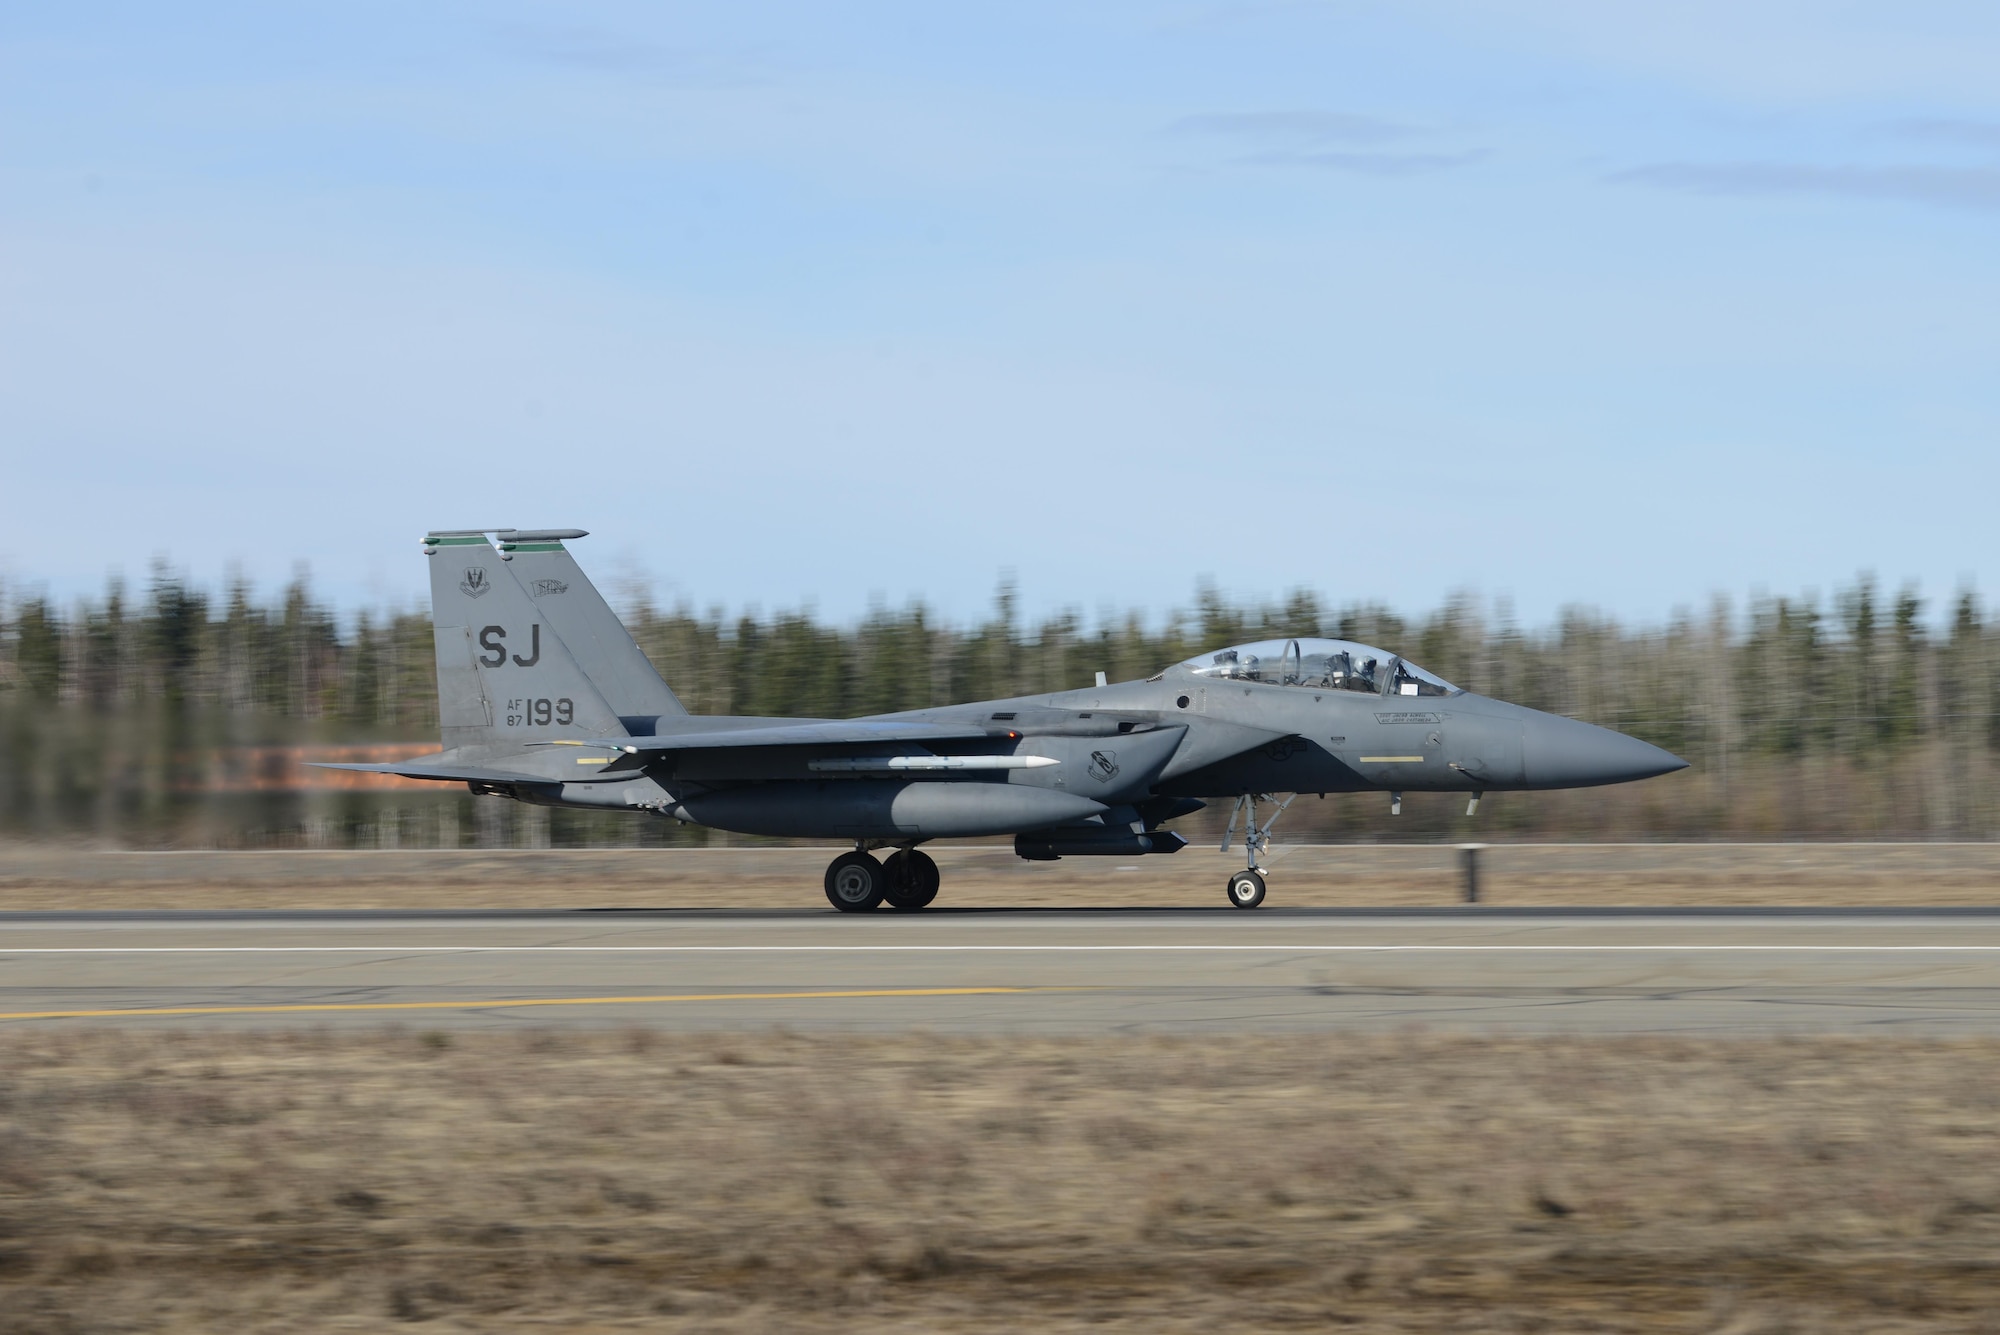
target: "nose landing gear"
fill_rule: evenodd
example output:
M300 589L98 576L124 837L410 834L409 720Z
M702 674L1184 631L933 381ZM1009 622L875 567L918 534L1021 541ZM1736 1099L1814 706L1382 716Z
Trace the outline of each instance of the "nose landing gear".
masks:
M1265 869L1259 866L1259 860L1270 842L1272 826L1297 797L1296 792L1287 796L1260 826L1257 817L1258 801L1276 801L1275 794L1246 793L1239 798L1220 846L1220 851L1227 852L1234 837L1239 819L1244 821L1244 840L1247 857L1246 869L1231 876L1226 887L1227 898L1233 906L1246 909L1256 908L1263 902L1266 892Z
M1233 873L1227 884L1227 897L1233 906L1246 909L1258 907L1264 900L1266 893L1266 884L1264 878L1255 868Z

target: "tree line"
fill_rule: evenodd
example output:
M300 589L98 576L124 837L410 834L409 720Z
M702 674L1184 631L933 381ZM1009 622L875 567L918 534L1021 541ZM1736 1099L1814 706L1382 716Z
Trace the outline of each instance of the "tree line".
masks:
M1087 686L1097 671L1128 680L1223 644L1322 634L1386 647L1468 689L1614 727L1685 755L1691 770L1647 783L1585 793L1494 795L1468 820L1459 799L1413 795L1397 818L1377 794L1298 803L1280 831L1296 839L1992 838L2000 829L2000 624L1969 590L1935 618L1914 588L1888 593L1864 575L1827 598L1764 596L1638 627L1580 608L1533 629L1469 596L1412 617L1375 603L1336 604L1303 589L1276 603L1239 603L1202 588L1188 609L1163 619L1056 614L1029 625L1007 587L979 625L952 625L920 605L878 609L851 625L831 625L804 611L732 616L641 600L625 613L636 640L693 712L837 717ZM113 580L101 596L62 606L31 590L0 593L0 834L18 838L86 838L113 845L660 843L709 837L649 819L531 809L457 792L333 793L228 782L229 757L262 748L435 741L436 706L429 616L422 611L367 610L343 620L300 577L269 601L238 581L213 594L160 566L139 591ZM1182 827L1203 834L1213 812Z

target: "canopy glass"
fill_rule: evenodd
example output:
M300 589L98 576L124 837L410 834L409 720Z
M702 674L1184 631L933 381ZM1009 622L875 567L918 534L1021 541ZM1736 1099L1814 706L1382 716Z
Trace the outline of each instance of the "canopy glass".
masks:
M1385 696L1442 696L1460 693L1458 688L1394 654L1369 646L1341 640L1306 638L1263 641L1204 654L1181 663L1180 668L1202 677L1324 690L1342 690Z

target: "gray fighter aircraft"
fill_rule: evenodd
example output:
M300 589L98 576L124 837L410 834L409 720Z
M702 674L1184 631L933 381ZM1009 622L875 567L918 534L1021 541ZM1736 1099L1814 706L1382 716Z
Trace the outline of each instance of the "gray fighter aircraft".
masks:
M1625 734L1465 692L1393 653L1353 642L1301 637L1211 650L1145 679L1037 695L841 720L690 715L562 544L583 530L438 530L427 536L443 751L408 762L330 766L447 782L533 804L648 814L739 833L853 842L824 875L826 898L840 911L925 908L939 892L938 866L919 846L934 839L1011 835L1021 858L1174 854L1187 842L1163 826L1218 799L1235 803L1222 849L1240 836L1247 865L1227 879L1228 902L1249 909L1264 902L1267 872L1259 864L1278 816L1302 793L1389 792L1394 811L1407 791L1464 792L1472 812L1484 792L1570 788L1628 782L1686 768L1681 758Z

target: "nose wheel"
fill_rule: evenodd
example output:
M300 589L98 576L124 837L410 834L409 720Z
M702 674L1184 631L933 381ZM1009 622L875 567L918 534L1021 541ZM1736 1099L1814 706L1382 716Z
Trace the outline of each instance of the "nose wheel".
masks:
M1257 862L1270 843L1272 826L1297 797L1295 792L1279 802L1273 794L1246 793L1239 797L1220 847L1226 854L1236 833L1239 821L1243 824L1245 850L1248 866L1230 877L1225 890L1229 901L1235 907L1249 909L1258 907L1266 896L1266 883ZM1260 800L1275 803L1275 810L1259 824L1257 806Z
M1264 900L1266 893L1266 886L1263 876L1256 870L1246 869L1233 874L1229 879L1226 892L1230 903L1237 908L1250 909L1258 907Z

